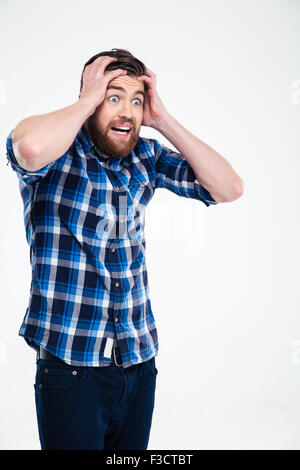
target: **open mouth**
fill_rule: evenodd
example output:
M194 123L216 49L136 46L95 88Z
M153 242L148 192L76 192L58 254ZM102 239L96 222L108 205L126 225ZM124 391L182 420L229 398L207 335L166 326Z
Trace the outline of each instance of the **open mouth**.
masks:
M124 138L128 137L130 134L132 130L132 128L130 127L113 127L112 125L111 129L113 134L119 137Z

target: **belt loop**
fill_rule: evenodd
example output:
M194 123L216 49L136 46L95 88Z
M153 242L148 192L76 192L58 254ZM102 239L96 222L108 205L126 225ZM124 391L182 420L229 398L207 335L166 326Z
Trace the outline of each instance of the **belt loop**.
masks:
M122 360L120 355L120 351L119 347L113 347L112 353L113 352L112 356L114 364L119 367L123 366ZM120 357L121 363L118 363L116 357L116 350L118 350L118 356Z

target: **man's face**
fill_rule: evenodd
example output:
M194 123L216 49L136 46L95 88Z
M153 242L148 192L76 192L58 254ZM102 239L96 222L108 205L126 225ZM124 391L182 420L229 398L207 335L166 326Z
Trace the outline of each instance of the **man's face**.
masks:
M144 83L139 82L135 76L128 76L124 75L116 78L110 81L107 87L106 95L102 103L96 109L93 115L89 117L83 126L101 154L107 158L119 158L128 155L136 145L138 138L143 117L144 91ZM131 128L129 133L118 133L111 128L120 127L124 127ZM120 86L123 90L111 88Z

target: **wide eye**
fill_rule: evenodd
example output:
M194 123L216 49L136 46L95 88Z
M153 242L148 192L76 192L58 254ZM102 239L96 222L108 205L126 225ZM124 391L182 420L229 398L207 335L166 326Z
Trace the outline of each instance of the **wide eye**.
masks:
M110 100L112 98L116 98L118 97L114 95L108 98Z
M116 101L112 101L113 97L114 98L118 100L119 99L117 95L113 95L111 96L107 99L113 102L117 102ZM141 100L136 98L137 99L132 100L134 101L132 102L137 101L139 106L140 105L142 104Z

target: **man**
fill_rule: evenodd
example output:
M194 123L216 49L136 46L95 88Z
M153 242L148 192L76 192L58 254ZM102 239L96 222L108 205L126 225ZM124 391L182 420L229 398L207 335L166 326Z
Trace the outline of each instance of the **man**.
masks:
M7 158L18 176L23 200L26 233L30 248L32 279L29 304L19 333L37 352L36 366L35 397L41 449L128 449L132 450L147 449L153 413L157 371L155 360L158 350L158 338L150 301L145 256L144 221L145 209L157 188L166 188L178 195L202 201L206 206L236 200L243 193L243 182L227 161L186 129L167 111L156 90L156 75L128 51L120 48L94 55L85 65L82 75L79 99L73 104L57 111L24 119L10 133L7 140ZM157 140L139 137L141 125L153 127L168 139L180 152L175 152L160 144Z

